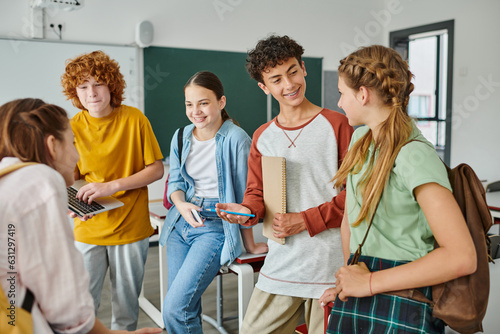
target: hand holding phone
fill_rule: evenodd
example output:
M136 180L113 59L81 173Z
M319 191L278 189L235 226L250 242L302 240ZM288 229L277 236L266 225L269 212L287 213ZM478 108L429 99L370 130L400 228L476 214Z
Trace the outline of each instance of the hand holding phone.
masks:
M196 221L201 225L203 225L203 222L197 210L193 209L191 209L191 211Z

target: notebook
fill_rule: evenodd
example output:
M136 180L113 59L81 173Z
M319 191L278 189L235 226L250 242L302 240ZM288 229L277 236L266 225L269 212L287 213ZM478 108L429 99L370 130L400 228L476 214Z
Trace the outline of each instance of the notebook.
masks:
M286 159L283 157L277 157L263 156L262 159L263 195L264 203L266 211L263 224L263 235L269 239L281 244L285 244L285 238L277 238L273 236L273 230L272 226L275 213L286 213Z
M78 200L75 196L77 192L80 188L88 183L84 180L77 180L71 187L67 187L68 197L68 208L73 212L82 218L86 214L93 214L93 215L113 209L120 207L124 205L124 203L112 197L105 197L99 198L94 200L90 205L84 202Z

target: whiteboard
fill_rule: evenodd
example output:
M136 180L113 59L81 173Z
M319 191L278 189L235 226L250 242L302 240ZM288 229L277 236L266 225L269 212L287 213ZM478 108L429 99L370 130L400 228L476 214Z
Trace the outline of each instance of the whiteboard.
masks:
M136 107L142 110L141 92L138 71L138 55L142 50L132 46L123 46L96 44L60 42L59 41L31 40L0 39L0 105L12 100L20 98L39 98L48 103L59 105L66 110L70 118L80 111L63 95L60 79L65 69L65 63L67 59L74 58L79 55L97 50L102 50L119 63L121 72L127 84L125 91L125 97L124 104Z

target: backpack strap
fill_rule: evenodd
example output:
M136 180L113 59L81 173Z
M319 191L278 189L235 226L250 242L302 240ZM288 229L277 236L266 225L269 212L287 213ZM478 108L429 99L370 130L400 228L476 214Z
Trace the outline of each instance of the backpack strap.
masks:
M179 166L180 166L182 159L183 139L184 126L178 129L177 140L179 156ZM165 187L163 199L163 204L166 209L170 209L173 205L168 201L167 194L167 190L169 177L168 173L165 183Z
M184 127L180 127L182 128L179 128L177 139L178 141L179 159L179 164L181 163L182 157L183 139L183 137Z
M29 165L33 165L38 164L35 162L20 162L11 165L1 170L0 171L0 177L1 177L16 170Z
M0 171L0 177L2 177L14 171L26 166L38 164L39 163L33 162L19 162L21 163L16 163L9 166L1 170ZM32 308L34 303L34 296L32 292L28 289L27 288L25 297L21 307L30 313L31 313Z
M28 289L27 288L25 297L21 307L25 310L31 313L34 302L34 296L32 292Z
M355 265L353 264L358 264L360 256L361 256L361 249L365 242L370 229L371 228L373 219L375 215L375 213L378 207L379 201L380 203L380 197L375 207L375 209L373 213L371 214L367 230L364 237L362 241L359 245L356 251L353 256L352 260L351 260L350 264Z
M402 290L385 292L385 294L398 296L415 300L422 302L427 303L432 307L434 306L434 302L428 299L420 290L416 289L406 289ZM374 215L380 201L380 198L375 209L375 210L370 218L369 226L362 241L352 259L351 264L357 264L361 253L361 249L366 239L371 226ZM422 141L417 139L412 139L403 144L400 149L410 143L410 142L417 141L421 142L425 144L426 143Z
M361 255L361 249L365 242L368 234L372 225L372 222L381 199L382 195L381 195L377 202L377 203L373 212L371 215L368 223L368 227L364 237L361 243L354 254L350 264L357 264ZM415 141L421 141L417 139L412 139L408 141L403 145L402 145L400 149L405 146L409 143Z

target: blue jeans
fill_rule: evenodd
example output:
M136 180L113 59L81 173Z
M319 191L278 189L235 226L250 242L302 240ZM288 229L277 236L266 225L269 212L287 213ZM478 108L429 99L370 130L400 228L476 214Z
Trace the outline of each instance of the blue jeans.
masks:
M92 245L75 241L75 246L83 255L85 267L89 273L90 279L90 291L94 301L96 315L99 307L103 283L108 267L110 270L112 315L111 324L111 329L136 330L139 312L139 307L138 298L141 291L144 274L144 268L147 257L149 246L149 238L144 239L130 244L107 246Z
M202 333L201 314L201 296L217 274L221 266L220 261L221 253L224 242L224 231L222 222L215 213L207 213L200 215L205 218L204 227L194 228L181 216L174 227L167 240L168 290L163 305L163 319L166 331L170 334L183 333ZM214 209L217 199L204 199L195 197L191 202L201 207Z

